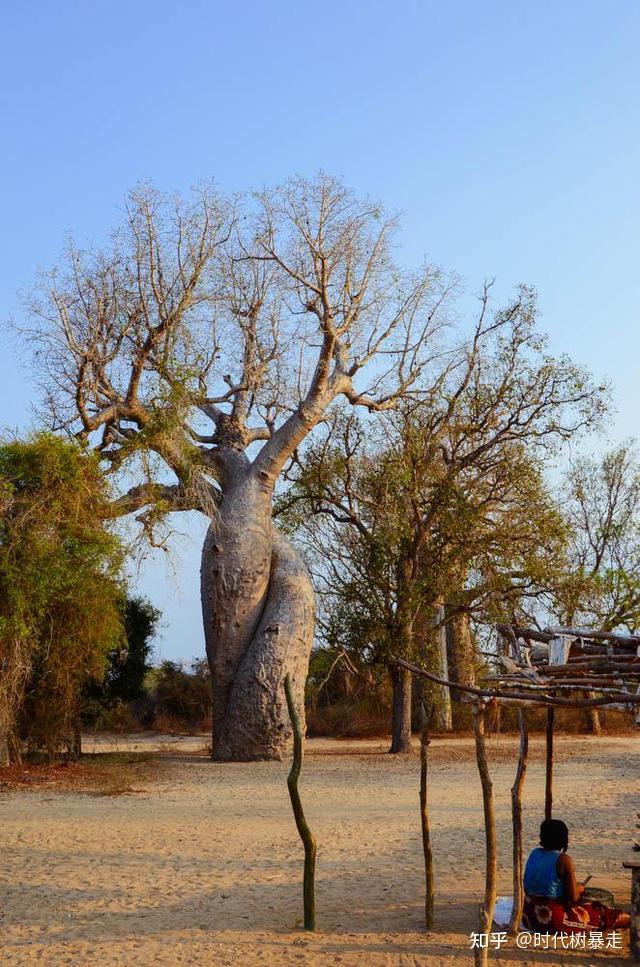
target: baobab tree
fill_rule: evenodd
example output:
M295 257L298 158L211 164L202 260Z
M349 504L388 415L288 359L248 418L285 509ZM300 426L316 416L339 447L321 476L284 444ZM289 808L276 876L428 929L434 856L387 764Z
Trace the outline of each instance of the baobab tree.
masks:
M314 597L304 562L272 522L272 493L285 464L339 396L372 412L392 408L398 400L416 392L435 334L446 321L446 304L452 284L428 264L413 273L401 271L390 257L395 222L369 201L358 199L336 181L322 175L313 181L293 180L275 190L228 201L207 188L173 200L145 186L129 195L124 223L104 250L83 250L71 245L61 265L42 278L28 302L31 322L26 330L42 373L48 407L56 427L78 435L96 449L123 489L109 511L114 517L135 513L153 541L160 518L174 511L197 510L210 521L202 553L201 592L207 653L211 669L214 707L213 757L234 760L281 757L290 732L282 682L289 673L300 713L314 622Z

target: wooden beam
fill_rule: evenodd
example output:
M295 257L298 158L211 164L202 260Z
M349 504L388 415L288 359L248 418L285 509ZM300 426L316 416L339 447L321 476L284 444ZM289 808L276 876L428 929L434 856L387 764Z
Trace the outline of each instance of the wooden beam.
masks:
M561 627L544 629L553 636L560 635L567 635L577 638L581 638L606 641L613 643L628 644L632 644L636 645L640 644L640 636L613 632L607 632L583 628Z
M440 685L486 699L495 698L512 702L521 701L530 704L534 702L539 705L573 708L595 708L603 706L632 705L640 705L640 693L621 693L613 697L604 697L591 700L575 700L560 698L552 695L532 694L521 693L515 690L503 691L492 689L485 689L448 681L396 656L391 655L390 660L401 666L405 667L414 673Z
M497 627L498 632L510 638L509 631L518 637L527 640L535 640L543 643L547 643L554 637L553 633L542 631L538 629L499 624L495 627Z

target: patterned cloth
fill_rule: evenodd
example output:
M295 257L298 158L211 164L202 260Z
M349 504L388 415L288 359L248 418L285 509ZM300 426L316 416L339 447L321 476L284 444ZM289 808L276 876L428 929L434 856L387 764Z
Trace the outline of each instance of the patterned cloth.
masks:
M606 931L615 929L621 910L609 907L595 900L586 901L569 907L563 901L542 897L525 895L523 914L523 923L530 931L544 933L582 933L592 930Z

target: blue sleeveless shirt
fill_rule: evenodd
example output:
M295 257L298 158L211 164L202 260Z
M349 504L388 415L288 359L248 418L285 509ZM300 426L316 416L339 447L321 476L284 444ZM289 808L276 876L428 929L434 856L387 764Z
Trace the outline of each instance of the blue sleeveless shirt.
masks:
M527 861L524 874L524 888L526 893L531 896L538 896L553 899L560 899L564 897L565 891L563 880L557 873L556 866L560 854L560 850L545 850L541 847L536 847L530 854Z

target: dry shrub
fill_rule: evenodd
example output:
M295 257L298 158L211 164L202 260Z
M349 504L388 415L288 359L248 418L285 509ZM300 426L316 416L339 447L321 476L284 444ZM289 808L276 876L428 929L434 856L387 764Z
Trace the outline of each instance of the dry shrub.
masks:
M377 737L387 735L389 731L390 712L375 695L373 698L363 698L350 702L338 702L334 704L308 709L306 713L307 733L310 737L365 738Z
M555 707L554 731L570 734L583 735L590 733L586 711L582 709L576 709ZM615 711L605 711L599 710L600 723L603 731L609 734L635 734L636 730L632 714ZM499 728L500 732L518 732L518 710L516 706L502 706L500 715ZM527 722L530 733L544 732L546 727L546 709L542 707L527 708Z
M141 727L140 721L134 715L130 704L122 702L118 702L109 708L101 709L95 721L94 729L98 732L113 732L122 734L140 731Z
M190 718L186 719L183 716L164 713L158 713L153 722L153 730L161 733L172 734L177 734L198 735L202 733L210 734L212 729L212 719L211 715L205 715L200 718L194 719Z

